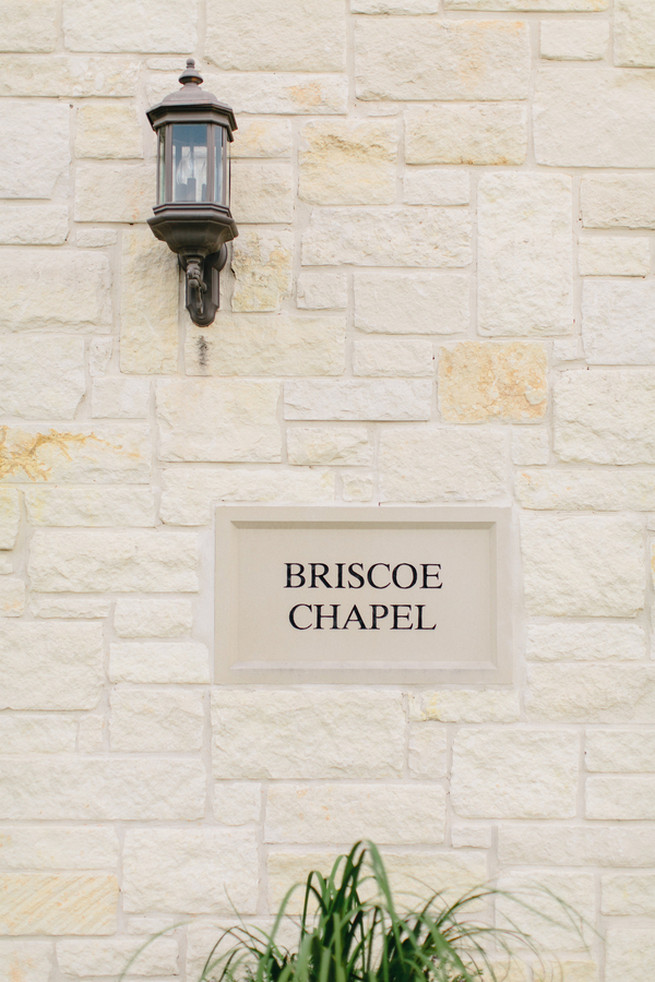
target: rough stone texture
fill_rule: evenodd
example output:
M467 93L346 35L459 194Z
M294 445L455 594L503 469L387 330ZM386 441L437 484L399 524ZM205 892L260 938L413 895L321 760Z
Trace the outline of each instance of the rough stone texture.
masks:
M290 163L255 159L241 159L235 161L232 168L231 210L237 224L262 222L281 223L292 221L294 212L293 177Z
M386 381L357 381L353 380L327 381L313 381L289 381L284 385L285 419L384 420L412 420L429 418L432 389L431 383L426 381L392 380Z
M466 274L451 272L438 273L418 272L373 274L365 272L356 272L354 278L355 326L364 331L375 333L447 335L467 331L470 322L469 301L469 279Z
M439 0L352 0L351 9L354 13L377 14L411 14L434 13L439 12Z
M582 276L646 276L650 269L650 248L648 239L644 237L624 238L614 235L581 238L578 245L578 270Z
M458 205L467 204L470 199L470 181L469 174L457 168L440 167L406 167L403 182L403 201L408 204L451 205Z
M47 870L65 869L114 870L118 864L119 854L119 844L117 834L109 828L76 825L65 827L4 826L0 838L0 860L4 869L17 870L34 869Z
M445 728L433 725L428 726L412 725L409 731L408 758L409 773L415 778L426 780L440 780L447 776L447 736Z
M646 772L654 770L655 758L655 731L640 729L589 730L586 735L585 748L585 763L587 770L595 772Z
M56 205L43 202L35 203L24 202L16 203L0 200L0 215L2 222L0 229L0 244L16 245L37 244L59 245L65 241L68 234L68 208L64 205Z
M404 715L398 694L370 691L364 701L357 693L346 690L302 691L277 690L274 700L266 690L217 689L212 694L213 764L215 777L233 779L333 779L344 777L366 779L398 777L402 769L403 741L400 723Z
M20 500L18 491L13 489L0 487L0 549L5 550L13 549L18 533L20 525Z
M527 148L527 116L525 106L520 103L443 103L425 108L409 109L405 115L405 157L408 164L486 164L499 165L520 164L525 161Z
M150 217L156 183L154 162L80 160L76 167L76 189L74 215L76 222L115 222L128 223L143 222ZM163 250L167 248L163 243L158 247Z
M70 162L69 133L70 107L56 102L36 102L24 103L3 100L3 139L0 143L0 198L50 198L58 183L66 179Z
M622 174L602 174L585 176L581 182L581 207L584 226L594 228L655 228L655 176L649 173L639 174Z
M618 916L625 915L636 915L655 916L655 876L651 873L638 874L634 873L604 874L601 881L602 897L602 909L605 914Z
M301 130L301 144L299 156L299 196L310 203L339 205L356 204L386 204L395 197L398 144L398 122L392 119L360 119L349 121L333 121L323 120L309 123Z
M617 0L614 18L614 57L616 65L655 67L655 10L649 0Z
M601 662L606 661L643 661L646 657L646 637L642 627L629 623L590 623L562 622L550 624L532 624L528 626L526 656L529 660L546 662L561 661Z
M33 535L29 564L29 574L34 589L52 592L141 592L192 592L198 589L198 543L195 534L165 530L134 530L126 531L37 529Z
M98 0L63 0L63 28L66 47L74 51L138 51L147 52L192 51L196 48L197 36L195 28L198 0L190 0L183 19L179 17L176 0L125 0L120 5L108 4ZM134 30L137 22L140 30Z
M138 752L189 752L201 750L203 739L204 715L202 693L168 687L165 692L140 687L120 686L111 693L109 730L111 749L115 751Z
M149 228L139 226L123 230L121 242L120 365L122 372L146 374L168 374L176 371L178 354L178 306L179 276L176 256L161 242L154 238Z
M109 615L111 604L108 599L89 596L65 596L53 594L40 594L32 590L30 594L30 608L35 617L59 619L96 619L105 618Z
M622 926L608 929L606 970L609 978L619 978L628 982L641 982L651 970L655 956L655 940L651 925L645 926Z
M237 782L217 781L214 785L214 812L218 821L223 824L237 826L260 821L262 810L262 797L261 786L253 782Z
M15 51L19 52L36 51L51 51L55 48L57 31L56 23L57 7L55 0L19 0L3 9L3 22L0 31L0 51Z
M540 29L540 50L542 58L554 60L592 61L604 59L610 40L610 24L604 21L577 20L579 21L566 20L568 21L542 21Z
M655 363L655 316L652 311L655 298L655 281L618 282L612 279L604 280L600 279L584 283L582 313L583 342L587 361L591 364L631 364L642 365Z
M532 665L529 671L529 686L526 698L528 718L540 721L601 723L632 722L651 723L655 712L655 673L647 667L620 665Z
M650 829L630 826L591 824L569 824L536 822L517 824L499 824L499 861L505 865L554 866L600 866L639 867L652 865L655 857L655 843Z
M497 11L529 11L548 12L557 11L566 12L573 11L588 12L606 10L609 5L609 0L445 0L445 9Z
M374 494L375 486L372 476L358 472L354 473L342 472L340 475L341 490L344 501L351 502L370 502Z
M23 614L25 607L25 600L26 590L24 581L20 577L4 576L0 578L0 615L7 617L17 617Z
M39 982L48 977L51 967L51 944L31 939L24 940L0 940L0 971L6 979L19 982Z
M308 269L301 272L297 282L297 307L304 309L342 309L346 307L348 302L348 294L347 279L345 273L338 271L319 271Z
M648 122L655 110L655 94L649 73L616 69L600 63L581 66L544 62L537 74L535 100L533 112L534 124L535 155L538 163L554 166L617 167L655 167L655 143L648 128Z
M238 4L227 7L219 0L209 0L207 14L207 57L223 68L247 71L280 71L339 72L345 69L346 18L344 4L339 0L291 0L283 5L272 5L266 0L241 0Z
M289 463L297 465L362 465L371 463L373 450L368 431L363 425L335 425L326 426L294 426L287 429L287 455Z
M130 974L140 977L168 977L177 975L179 947L177 939L170 936L144 937L134 936L127 938L117 938L106 941L84 940L63 940L57 944L57 959L60 970L67 976L86 978L92 969L94 976L119 976L129 963Z
M91 391L91 415L95 418L145 418L149 415L150 401L150 385L148 380L116 377L115 376L94 380Z
M211 73L205 74L205 83L208 90L229 92L231 105L236 113L307 115L340 115L346 112L348 100L348 87L346 75L340 74L321 74L313 72L304 74L290 73L235 72L219 74L217 83L213 83ZM167 84L161 92L162 96L174 88L175 75L171 75ZM220 33L222 16L215 22ZM220 42L221 58L224 49L222 36Z
M518 930L525 932L539 951L560 951L588 953L591 945L595 939L595 930L591 923L595 913L595 880L592 874L579 871L557 871L539 870L537 883L533 872L513 872L499 877L499 889L506 892L508 896L501 896L497 903L500 918L509 917ZM553 971L559 973L559 966L555 965L536 978L544 982L553 976ZM563 975L563 982L568 982L568 975ZM574 909L575 915L570 914Z
M0 366L0 413L25 418L47 418L60 419L73 417L86 388L84 365L84 342L82 338L50 337L36 337L32 335L19 335L12 337L4 337L2 341L3 357Z
M576 813L579 745L575 733L553 730L527 729L507 731L482 727L475 729L463 729L456 735L453 752L452 801L455 812L462 817L526 818L572 818ZM494 760L494 768L489 767L489 760Z
M505 174L485 175L479 182L479 331L486 335L539 336L569 334L573 326L572 295L572 250L571 239L572 207L570 178L560 175Z
M361 18L355 25L355 72L357 97L361 99L426 100L488 100L523 99L527 97L529 72L528 36L525 24L504 21L484 22L466 20L441 23L437 19Z
M547 408L547 356L543 346L518 343L495 344L472 342L465 342L451 348L442 347L439 357L438 386L439 407L443 419L453 422L478 422L493 419L518 422L544 418Z
M372 339L355 342L353 346L353 374L359 376L407 376L411 377L432 376L434 369L434 357L432 344L425 340L409 340L405 338L393 338L382 340Z
M83 873L57 873L26 872L22 873L0 873L1 898L0 905L0 930L7 935L37 934L58 935L74 933L96 935L111 934L117 929L118 881L115 875Z
M232 247L231 267L235 277L231 306L233 311L277 311L292 291L293 236L289 230L264 228L242 228Z
M487 501L505 492L505 441L502 434L472 430L464 431L431 426L386 428L380 435L379 462L382 500L420 502Z
M598 370L591 372L583 370L572 370L561 374L554 387L554 449L560 459L566 461L625 465L630 464L655 463L655 440L651 424L655 425L655 372L647 370L617 371Z
M231 150L232 157L253 157L260 158L291 157L293 146L291 121L282 119L269 120L265 117L257 118L241 117L238 122L238 128Z
M645 580L643 565L643 539L640 526L628 519L611 516L558 516L524 515L521 536L524 567L525 600L528 611L533 614L556 616L633 616L643 607Z
M3 623L0 649L2 653L3 675L0 690L0 707L15 709L74 710L94 708L100 698L104 677L102 629L99 625L58 623L57 625L18 621Z
M77 724L75 718L48 714L29 714L21 712L16 714L3 714L0 718L0 740L5 753L19 754L71 752L75 750L77 735ZM0 858L5 866L4 856L5 840L0 840ZM23 864L31 867L33 862Z
M75 154L79 157L104 158L139 158L143 156L143 145L142 128L134 107L120 102L87 102L78 108L75 143Z
M12 54L0 56L0 96L73 97L102 96L112 97L125 96L133 99L137 84L139 64L135 58L121 56L108 56L104 57L55 54L49 56ZM26 0L32 8L32 0Z
M114 629L119 637L136 638L158 637L163 638L175 637L188 633L193 626L193 611L191 601L185 598L177 599L173 598L159 599L154 598L144 599L118 598L114 614Z
M25 500L28 517L32 525L59 526L63 527L76 526L109 527L120 526L154 526L156 522L156 505L154 491L146 487L106 487L100 488L95 487L67 488L56 487L46 488L26 488Z
M655 773L646 775L613 776L590 776L586 782L586 817L590 819L611 820L650 821L655 821Z
M410 718L423 721L434 720L445 722L489 723L494 722L516 722L520 717L520 707L517 693L494 690L481 691L473 690L449 690L410 696L409 708Z
M618 511L625 510L642 511L655 510L655 472L651 469L623 469L619 474L590 468L571 468L549 469L534 468L517 473L515 488L518 499L523 507L537 510L606 511Z
M156 684L173 683L209 683L209 653L206 646L197 642L131 642L110 644L109 677L114 682L151 683Z
M125 844L124 905L128 912L222 913L231 914L235 909L246 914L256 912L258 870L256 841L251 832L215 828L153 829L128 831Z

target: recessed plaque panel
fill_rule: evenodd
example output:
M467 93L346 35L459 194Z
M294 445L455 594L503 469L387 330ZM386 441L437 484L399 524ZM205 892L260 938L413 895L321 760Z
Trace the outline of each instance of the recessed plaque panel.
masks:
M483 508L313 508L221 506L216 511L216 679L223 682L276 683L314 682L420 684L452 682L507 682L511 680L511 594L509 582L509 520L506 510Z

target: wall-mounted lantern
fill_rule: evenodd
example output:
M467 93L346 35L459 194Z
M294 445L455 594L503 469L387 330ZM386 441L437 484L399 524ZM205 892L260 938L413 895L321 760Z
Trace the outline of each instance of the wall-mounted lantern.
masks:
M219 305L219 273L227 261L227 242L237 236L237 227L229 208L230 176L228 145L237 126L232 109L218 101L214 95L200 88L203 79L196 69L194 59L188 59L186 69L179 79L182 89L170 94L146 113L158 137L157 203L148 222L156 237L166 242L178 256L179 263L186 275L186 306L193 321L202 327L212 323Z

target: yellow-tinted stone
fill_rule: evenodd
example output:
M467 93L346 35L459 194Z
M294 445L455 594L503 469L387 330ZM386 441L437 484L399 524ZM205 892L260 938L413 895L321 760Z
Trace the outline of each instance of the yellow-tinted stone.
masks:
M120 348L120 363L122 372L151 373L174 373L177 367L178 335L178 300L179 276L176 257L165 244L155 239L149 228L136 226L123 232L122 242L121 271L122 284L120 313L121 321Z
M304 129L300 160L299 193L301 198L316 204L385 204L394 199L396 178L396 158L398 139L398 126L394 119L357 119L348 121L321 120L307 124Z
M232 310L237 311L266 311L279 310L282 301L290 295L292 285L293 233L287 230L244 228L234 242L231 265L236 279L232 300Z
M539 419L544 417L547 407L546 351L541 345L514 342L495 344L472 342L463 342L451 348L442 349L439 360L439 404L443 419L459 422L477 422L490 419L517 421Z
M20 872L0 875L0 929L4 934L17 935L38 933L55 935L66 934L111 934L116 930L117 920L118 885L115 875L84 873L54 873Z
M127 158L143 156L143 148L142 133L135 107L131 104L120 101L95 102L89 101L78 108L75 150L77 156L99 158Z

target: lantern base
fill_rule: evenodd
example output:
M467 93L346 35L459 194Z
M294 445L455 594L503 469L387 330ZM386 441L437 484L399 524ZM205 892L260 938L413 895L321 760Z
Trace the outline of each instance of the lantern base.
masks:
M218 251L207 256L178 254L179 265L185 272L185 304L191 318L196 325L204 327L213 323L220 301L219 273L227 262L227 247L224 243Z

